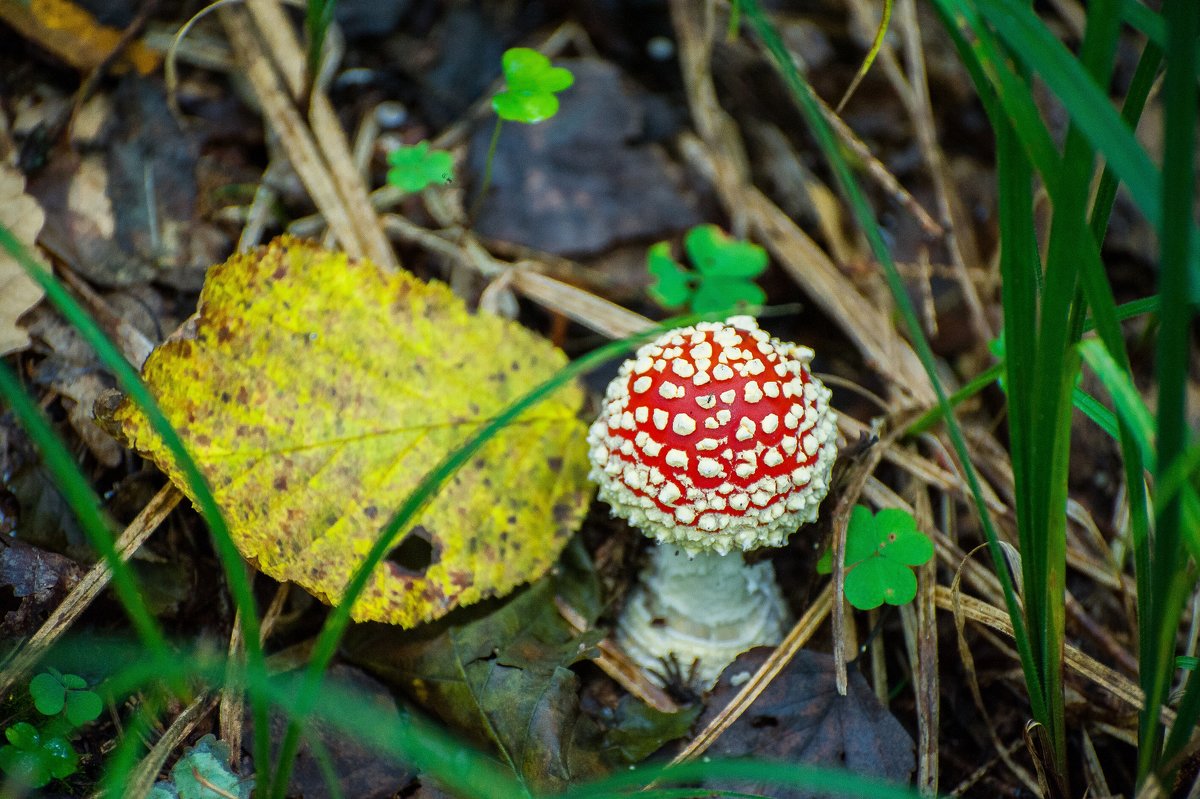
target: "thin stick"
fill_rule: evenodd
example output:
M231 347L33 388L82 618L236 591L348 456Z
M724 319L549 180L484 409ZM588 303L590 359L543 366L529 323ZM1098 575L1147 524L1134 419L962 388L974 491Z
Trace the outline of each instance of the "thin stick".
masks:
M828 616L832 602L832 585L827 585L793 627L787 636L734 697L670 764L678 764L702 755L750 706L791 661Z
M106 562L101 560L92 567L0 673L0 695L5 695L14 682L34 666L47 649L59 639L108 584L112 574ZM182 494L169 482L150 501L116 540L115 548L122 561L126 561L159 526L180 501Z
M616 682L646 704L663 713L675 713L680 709L677 703L661 688L650 681L639 667L610 639L606 637L597 644L600 654L592 661ZM555 596L555 604L561 616L578 633L586 632L588 628L587 620L561 597Z

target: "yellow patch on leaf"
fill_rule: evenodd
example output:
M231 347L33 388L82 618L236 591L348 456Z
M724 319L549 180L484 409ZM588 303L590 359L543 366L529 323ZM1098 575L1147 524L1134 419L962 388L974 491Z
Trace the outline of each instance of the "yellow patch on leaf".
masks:
M98 23L95 17L83 7L69 0L0 0L0 17L22 35L36 42L75 68L90 71L103 64L120 44L123 37L122 31ZM119 72L131 64L141 75L147 75L156 69L160 59L156 52L140 41L135 40L127 45L114 65L114 71Z
M406 273L387 274L367 260L355 260L285 237L256 252L234 257L209 271L194 325L150 355L143 376L210 482L242 554L270 576L299 584L325 602L334 602L393 512L430 469L490 417L564 366L566 357L549 343L509 320L470 313L444 283L426 283ZM376 573L353 609L354 618L410 626L442 616L452 608L503 594L545 573L579 523L590 495L584 425L577 419L582 393L572 384L536 406L486 444L439 492ZM184 492L191 492L139 409L126 398L111 417L129 444L158 464Z

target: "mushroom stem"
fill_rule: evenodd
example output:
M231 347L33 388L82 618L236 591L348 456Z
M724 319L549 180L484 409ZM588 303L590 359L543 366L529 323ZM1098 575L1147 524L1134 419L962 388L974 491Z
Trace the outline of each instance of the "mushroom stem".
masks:
M703 691L712 687L724 669L742 652L759 645L775 645L782 640L790 617L769 561L747 564L739 551L721 555L708 551L691 554L671 544L654 546L650 562L626 605L618 625L617 640L629 656L643 668L654 682L663 685L674 661L686 683Z

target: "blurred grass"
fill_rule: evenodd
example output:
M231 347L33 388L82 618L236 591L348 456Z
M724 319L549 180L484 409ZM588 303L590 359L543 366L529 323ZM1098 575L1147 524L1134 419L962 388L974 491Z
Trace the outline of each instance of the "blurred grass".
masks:
M37 447L61 494L93 546L110 567L114 588L142 643L157 658L167 657L168 646L161 629L154 619L140 593L131 568L117 553L114 533L101 510L102 504L66 447L20 383L16 374L0 360L0 395ZM7 232L0 228L0 235Z
M46 297L95 351L100 361L115 377L120 387L145 413L154 431L161 437L187 481L203 518L208 526L231 593L237 606L244 610L240 615L247 662L252 672L265 674L266 666L261 641L258 616L249 578L217 503L200 470L136 371L126 360L97 324L51 273L38 265L8 229L0 225L0 247L19 263L29 277L39 284ZM256 701L251 706L257 729L261 725L262 733L257 733L254 746L255 758L267 758L260 762L269 763L269 740L266 733L266 705ZM88 517L80 517L80 525L93 525L87 535L96 540L101 540L110 533ZM63 485L62 490L75 490ZM118 573L114 564L114 576Z

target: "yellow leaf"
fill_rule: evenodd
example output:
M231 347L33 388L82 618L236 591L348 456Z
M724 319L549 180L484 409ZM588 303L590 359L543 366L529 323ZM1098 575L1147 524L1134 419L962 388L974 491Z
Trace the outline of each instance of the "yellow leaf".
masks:
M43 294L42 290L27 274L22 266L5 251L0 250L0 355L26 348L30 342L27 332L17 324L18 318L39 302ZM36 200L24 192L25 179L21 172L6 164L0 162L0 224L9 231L31 252L35 252L34 244L44 222L44 212Z
M155 350L144 367L144 377L211 484L242 554L273 578L295 582L326 602L337 602L348 579L399 504L434 465L490 417L563 366L566 357L549 343L508 320L470 313L444 283L425 283L406 273L386 274L368 260L353 260L295 239L281 238L257 252L234 257L209 271L193 329ZM409 626L439 617L455 607L506 593L546 572L580 521L590 494L584 426L577 418L582 392L572 384L534 408L492 440L438 494L407 533L402 558L381 563L353 610L354 618ZM126 398L111 417L129 443L163 468L183 491L189 490L140 411Z
M123 31L97 23L95 17L83 7L69 0L0 0L0 17L22 35L34 41L77 69L89 71L97 68L106 62L122 41ZM131 65L142 75L147 75L158 67L159 55L140 40L129 42L113 65L113 72L121 72Z

